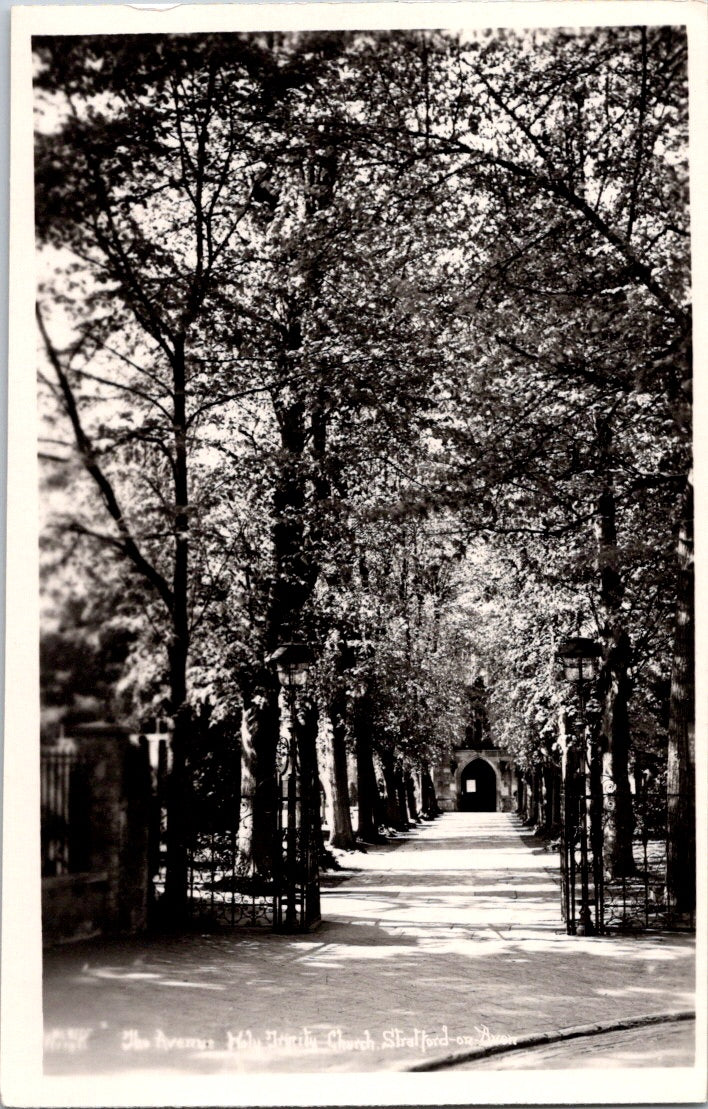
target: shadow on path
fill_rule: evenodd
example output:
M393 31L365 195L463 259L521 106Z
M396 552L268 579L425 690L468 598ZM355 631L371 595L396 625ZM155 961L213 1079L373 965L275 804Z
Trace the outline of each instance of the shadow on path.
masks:
M365 1071L400 1068L439 1051L443 1041L465 1049L486 1035L516 1036L603 1019L693 1006L693 946L690 936L663 936L620 938L567 937L560 918L558 892L546 852L535 853L522 841L520 821L506 814L450 814L410 832L391 847L354 855L355 863L322 891L323 926L306 936L234 933L87 943L47 953L45 971L46 1070L56 1074L121 1072L131 1068L180 1070L189 1073L260 1071ZM67 1029L88 1029L85 1048L70 1052Z

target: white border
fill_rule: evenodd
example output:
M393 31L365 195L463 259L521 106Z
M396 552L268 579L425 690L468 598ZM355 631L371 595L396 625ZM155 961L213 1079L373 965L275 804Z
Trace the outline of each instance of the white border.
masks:
M436 1104L499 1104L703 1102L706 1098L706 1008L700 985L706 982L706 782L708 778L707 709L703 676L708 673L708 641L704 616L708 609L708 585L704 572L697 573L698 642L697 777L699 800L699 915L697 1059L693 1069L594 1070L464 1074L252 1075L223 1078L136 1074L115 1079L42 1077L41 954L38 801L38 637L37 494L32 166L31 34L154 33L220 30L524 26L528 27L651 24L685 24L689 30L691 105L691 172L696 353L695 401L697 504L697 568L706 566L707 527L705 506L708 387L705 365L707 327L700 310L708 301L708 253L708 196L708 7L700 0L621 0L615 3L602 0L519 0L515 3L376 3L253 4L178 6L165 11L142 11L120 6L69 6L15 7L12 19L12 58L10 356L8 447L5 784L3 833L2 1002L1 1048L3 1104L17 1106Z

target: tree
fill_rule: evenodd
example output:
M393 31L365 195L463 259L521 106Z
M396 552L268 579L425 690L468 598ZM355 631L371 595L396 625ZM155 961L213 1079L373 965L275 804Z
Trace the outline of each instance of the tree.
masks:
M41 292L39 316L54 406L62 412L95 495L63 513L64 529L113 551L132 567L169 649L170 700L176 723L169 890L177 904L186 874L179 803L187 787L191 718L208 701L219 717L240 720L243 810L238 834L243 864L267 875L273 869L278 690L270 656L283 642L307 640L317 651L317 702L298 731L304 754L313 762L318 708L336 841L349 845L347 752L357 750L360 835L374 837L382 818L375 775L383 773L389 821L403 827L419 808L410 781L463 726L467 631L458 624L462 586L481 613L493 602L492 626L500 637L491 712L504 695L524 738L517 754L530 766L552 766L557 694L511 644L512 598L524 597L524 650L545 659L552 638L572 629L593 631L603 643L602 730L615 787L613 871L632 870L631 755L668 668L666 607L656 583L681 587L682 629L690 612L690 528L687 523L689 315L686 281L685 43L675 30L631 28L616 32L330 34L142 39L39 41L39 86L49 109L38 141L38 232L53 275ZM690 782L689 637L677 627L671 747L674 826L690 832ZM666 561L669 538L683 519L682 571ZM481 653L494 654L484 631L476 631ZM655 598L661 613L648 620L647 597Z
M667 889L669 902L677 914L692 914L695 909L695 723L691 708L695 695L695 684L693 573L692 493L690 485L683 496L688 503L683 506L681 528L679 535L679 578L673 660L671 675L671 711L669 725L667 788L668 814L667 839Z
M465 308L482 331L517 358L508 369L529 379L519 363L545 364L549 380L577 391L573 410L591 421L603 394L605 408L631 389L643 390L678 415L691 370L686 343L690 330L687 283L685 37L673 30L637 28L620 35L603 31L468 36L459 40L412 35L399 46L398 57L410 76L395 89L395 111L382 96L379 117L371 123L411 162L429 167L427 202L442 213L451 201L440 181L463 180L476 218L468 249L476 259L466 270L453 311ZM597 514L599 597L602 607L604 734L611 754L617 801L613 864L617 872L632 869L627 754L629 747L626 704L629 693L630 645L621 615L621 583L615 534L617 503L606 474L598 473ZM530 451L527 440L510 468L500 467L499 439L486 434L496 478L518 487L527 477L528 462L546 454L552 425L537 427ZM475 483L466 482L477 517L494 481L490 470L480 474L479 419L467 441ZM407 89L428 76L432 65L436 78L424 119L405 108ZM504 430L506 444L528 439L529 414ZM477 360L497 357L477 334L468 344ZM680 467L687 473L691 453L683 422ZM624 342L612 343L620 317L625 327ZM574 467L573 476L582 492L583 476ZM497 402L494 389L484 388L481 394ZM643 332L636 350L628 337Z
M199 467L189 466L198 449L198 434L229 397L214 379L209 329L217 304L236 298L230 249L250 208L257 203L258 190L273 152L264 141L262 122L270 98L268 54L254 41L162 37L133 39L94 37L87 39L37 40L38 86L47 107L37 146L37 234L55 274L41 287L38 320L46 355L55 379L51 390L71 429L76 450L112 530L77 521L72 525L130 562L158 599L166 627L170 708L174 719L169 799L167 897L176 916L182 913L186 896L186 763L190 724L188 666L195 614L208 604L214 583L209 581L208 552L199 552L196 574L190 561L201 504L195 496ZM46 301L62 308L62 317L50 319ZM125 398L126 409L116 411L115 396Z

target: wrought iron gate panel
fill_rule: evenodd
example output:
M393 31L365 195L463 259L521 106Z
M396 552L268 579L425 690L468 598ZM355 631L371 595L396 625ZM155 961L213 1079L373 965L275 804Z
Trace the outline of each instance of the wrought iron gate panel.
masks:
M315 793L315 783L299 775L288 775L280 780L281 812L281 857L283 861L280 915L277 927L284 931L306 931L320 923L319 866L319 846L317 818L319 813L319 782Z
M667 821L668 798L664 793L660 796L641 790L633 794L633 812L635 824L632 845L635 869L633 874L614 878L608 873L605 878L606 892L605 922L607 930L636 931L658 929L694 929L695 916L677 917L667 899L666 882L668 832ZM605 818L611 817L611 810Z
M193 831L189 854L189 907L192 918L202 926L272 928L277 924L280 883L275 867L269 873L244 860L239 851L238 838L239 823L252 818L253 803L250 797L241 798L240 812L235 815L232 828L225 831Z
M191 921L200 928L249 928L291 932L307 931L320 922L319 878L319 841L310 792L303 792L299 776L278 776L274 799L272 864L267 868L245 860L239 849L239 828L254 817L254 797L243 796L226 823L222 820L219 827L192 826L188 851L188 905ZM164 858L155 882L155 892L158 897L164 890Z
M634 873L613 877L607 845L613 819L613 793L603 792L599 752L593 750L592 765L583 769L583 754L577 747L568 746L563 784L560 850L561 887L561 907L568 934L602 934L613 931L638 931L650 929L694 929L695 916L677 917L667 902L666 885L667 843L668 839L666 794L655 792L650 796L640 790L632 795L634 822L633 849Z

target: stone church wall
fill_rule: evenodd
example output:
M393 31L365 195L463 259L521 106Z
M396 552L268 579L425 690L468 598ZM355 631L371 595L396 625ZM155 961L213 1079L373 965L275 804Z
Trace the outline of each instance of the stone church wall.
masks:
M494 771L496 778L496 811L509 812L514 811L513 782L513 763L506 752L496 748L484 749L462 748L454 752L449 764L436 767L433 775L438 805L442 811L458 811L461 807L461 780L464 769L472 761L480 759L489 764Z

